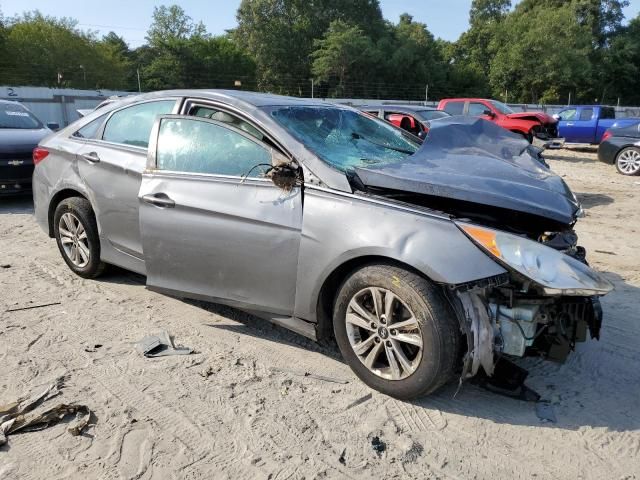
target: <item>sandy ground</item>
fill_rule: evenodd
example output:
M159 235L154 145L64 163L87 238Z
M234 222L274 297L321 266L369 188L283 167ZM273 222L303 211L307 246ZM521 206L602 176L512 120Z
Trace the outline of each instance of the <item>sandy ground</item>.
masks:
M300 337L239 312L213 305L180 301L146 291L143 277L115 269L98 281L87 281L73 275L61 260L55 244L35 224L29 199L0 199L0 264L11 264L0 272L0 404L47 384L60 375L68 376L60 401L88 404L96 416L84 436L72 437L63 424L39 431L13 435L0 451L0 479L172 478L289 479L304 478L523 478L640 479L640 257L638 253L640 222L640 178L620 177L613 167L597 163L593 154L563 150L550 155L551 168L564 177L583 202L587 215L577 227L592 264L614 282L617 290L603 300L605 319L601 342L582 343L564 366L535 360L523 361L531 373L529 385L553 403L558 423L543 423L536 417L534 405L501 397L467 384L454 400L455 385L419 401L406 404L373 392L356 379L334 350L320 347ZM166 328L179 343L197 349L196 355L145 360L132 347L138 339ZM54 302L59 305L12 312L7 309ZM377 435L386 446L385 452L375 452L370 442ZM305 376L305 372L347 381L343 384Z

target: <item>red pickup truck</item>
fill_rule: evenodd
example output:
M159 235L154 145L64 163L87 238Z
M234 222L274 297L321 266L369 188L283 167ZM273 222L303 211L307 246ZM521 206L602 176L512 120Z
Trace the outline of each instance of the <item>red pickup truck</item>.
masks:
M521 135L531 143L534 137L544 140L554 139L558 137L558 121L551 116L541 112L515 112L505 104L496 100L473 98L452 98L439 101L438 110L442 110L452 115L460 115L477 116L493 122L508 130Z

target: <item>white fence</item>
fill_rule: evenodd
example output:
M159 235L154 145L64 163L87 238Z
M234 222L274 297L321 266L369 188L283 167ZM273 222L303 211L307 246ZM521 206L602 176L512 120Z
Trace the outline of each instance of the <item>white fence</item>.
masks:
M17 101L23 104L28 108L45 124L51 122L56 123L62 127L71 123L81 117L76 110L93 108L106 99L114 95L128 95L132 92L125 92L106 90L91 90L57 89L42 87L22 87L0 86L0 99Z

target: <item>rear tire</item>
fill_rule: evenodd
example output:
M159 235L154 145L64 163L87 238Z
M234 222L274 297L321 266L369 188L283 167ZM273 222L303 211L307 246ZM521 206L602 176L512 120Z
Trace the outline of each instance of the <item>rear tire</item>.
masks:
M453 377L461 337L456 316L438 288L419 275L391 265L381 264L372 264L353 272L340 287L335 303L333 320L335 337L343 357L358 377L370 387L395 398L406 400L432 393Z
M619 152L616 156L615 165L619 173L628 176L632 176L640 174L640 148L634 147L626 147Z
M95 278L102 274L106 266L100 259L100 244L97 223L90 202L84 198L78 197L71 197L60 202L56 208L54 215L54 235L62 257L72 271L83 278Z

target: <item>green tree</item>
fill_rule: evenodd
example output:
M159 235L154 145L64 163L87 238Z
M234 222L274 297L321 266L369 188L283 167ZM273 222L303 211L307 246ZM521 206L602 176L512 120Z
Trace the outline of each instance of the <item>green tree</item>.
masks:
M611 100L620 100L622 104L640 105L640 14L630 21L628 26L620 31L612 40L603 68L608 73L604 84L609 90Z
M495 53L490 63L490 79L495 95L501 97L508 91L509 100L527 102L558 102L560 96L567 97L569 90L582 94L585 88L584 80L590 78L591 68L589 57L592 48L590 31L576 21L575 5L571 2L565 2L552 8L544 4L544 0L534 2L525 0L502 21L490 46Z
M189 39L193 37L206 36L206 30L203 22L195 23L191 17L187 15L183 8L177 5L165 6L163 5L159 7L154 7L153 20L146 37L149 46L156 48L161 48L170 45L174 42Z
M201 22L196 23L178 5L155 7L152 23L147 34L148 45L139 48L135 53L135 60L141 67L142 82L145 90L154 90L172 88L212 88L216 87L233 88L235 80L241 80L245 86L255 88L255 66L253 60L244 52L227 36L213 37L209 35Z
M312 54L313 62L313 74L317 79L328 83L334 82L333 95L338 97L352 95L354 91L354 82L362 79L359 73L367 70L371 64L373 43L358 26L350 25L341 20L335 20L330 25L323 38L314 42L316 49ZM346 84L351 81L351 85Z
M452 86L454 90L460 85L465 91L469 88L477 89L478 95L487 95L489 91L489 84L490 66L496 51L491 47L494 39L503 21L508 17L511 6L511 0L473 0L470 11L470 27L459 39L450 55L450 62L451 66L450 77L454 82Z
M314 49L314 41L322 37L333 21L340 20L346 24L358 27L366 35L374 39L384 30L384 24L378 0L353 0L346 2L339 0L242 0L237 13L238 26L234 31L233 35L238 44L254 58L256 64L258 85L261 89L274 91L280 93L309 94L312 59L310 55Z
M8 83L28 85L59 86L96 89L107 88L122 88L125 81L125 72L126 66L120 59L108 56L93 33L79 30L75 20L67 18L57 18L45 16L35 10L9 20L6 34L7 64L4 68L4 81Z

